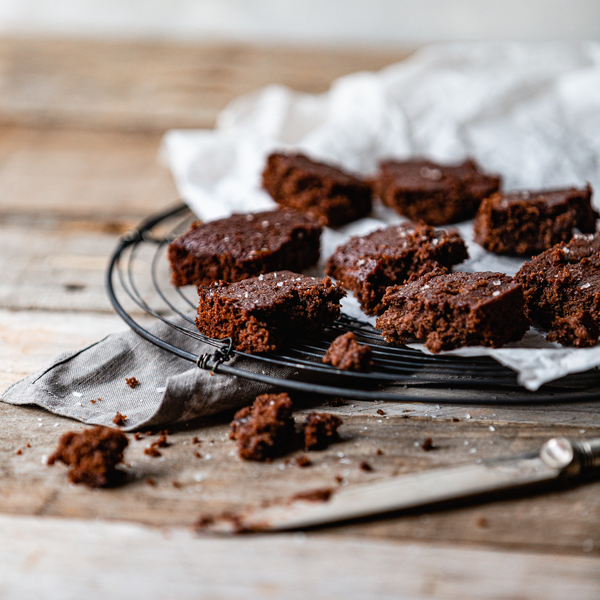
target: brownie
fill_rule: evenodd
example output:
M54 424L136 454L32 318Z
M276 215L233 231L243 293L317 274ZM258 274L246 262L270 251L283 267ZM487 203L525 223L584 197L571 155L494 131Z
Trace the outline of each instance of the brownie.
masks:
M482 201L474 222L474 239L487 250L495 253L521 256L541 253L560 242L567 242L573 237L575 227L582 233L595 233L597 215L591 205L592 190L589 185L584 189L559 189L543 191L523 191L507 193L496 193Z
M322 361L339 369L352 371L363 372L370 370L372 363L372 351L369 345L359 344L354 333L350 331L337 337L331 344L323 357Z
M432 225L440 225L462 221L473 217L483 199L500 189L500 176L483 174L472 159L458 165L441 165L421 158L403 162L390 160L381 162L378 175L374 185L376 191L384 204L415 221L423 221Z
M245 215L235 214L228 218L202 224L196 221L190 229L171 243L168 248L168 257L172 271L172 283L177 286L190 285L206 285L219 280L233 282L263 273L280 270L290 270L299 272L316 264L319 260L321 225L308 215L291 208Z
M69 466L69 480L73 483L83 483L92 488L103 487L114 485L123 476L123 472L115 468L123 459L123 453L128 444L128 439L121 431L101 425L78 432L66 432L61 437L56 451L48 458L47 465L53 465L56 461L60 461Z
M327 277L323 279L300 275L286 270L262 275L235 283L218 282L198 289L199 299L196 322L199 331L209 337L218 339L231 338L236 350L252 353L276 351L290 336L320 332L335 321L340 315L340 299L346 295L340 284L335 284Z
M375 231L363 237L352 237L344 244L338 247L326 264L326 273L340 281L345 288L353 291L363 310L370 315L380 314L383 308L381 301L387 287L406 282L412 276L419 276L438 267L449 271L452 266L465 260L469 257L465 243L458 233L435 230L424 223L416 224L410 222Z
M526 316L522 286L510 277L500 273L490 272L444 274L440 272L434 272L408 284L389 288L384 297L383 302L387 309L377 321L377 325L386 341L400 343L413 339L425 339L425 347L435 353L460 347L477 345L497 347L521 339L529 327L529 322Z
M292 402L287 393L259 395L251 406L243 408L236 413L232 422L229 437L237 442L238 452L240 457L247 460L264 461L283 454L293 443L295 435L295 426L292 416Z
M263 175L263 187L278 204L307 212L320 220L323 224L335 227L367 216L371 211L372 205L371 200L372 192L369 184L331 165L314 161L301 154L274 153L269 156Z
M600 329L600 233L593 235L576 235L568 244L562 243L544 252L525 263L515 277L523 286L526 305L530 319L537 325L549 330L548 337L549 341L557 341L564 345L582 347L591 346L597 343Z
M305 450L322 450L331 444L339 440L339 435L337 430L343 422L339 417L329 413L321 413L311 412L307 417L304 427L304 444Z

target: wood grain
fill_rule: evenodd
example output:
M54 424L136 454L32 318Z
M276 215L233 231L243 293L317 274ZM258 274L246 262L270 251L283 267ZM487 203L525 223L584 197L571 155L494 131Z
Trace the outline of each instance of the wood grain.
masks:
M207 43L201 45L52 39L6 39L0 39L0 121L29 126L113 129L137 132L145 131L162 132L170 128L212 127L218 112L233 98L269 84L284 84L303 92L318 93L326 90L334 78L357 71L379 69L408 56L407 51L316 49L276 47L259 47L255 45Z

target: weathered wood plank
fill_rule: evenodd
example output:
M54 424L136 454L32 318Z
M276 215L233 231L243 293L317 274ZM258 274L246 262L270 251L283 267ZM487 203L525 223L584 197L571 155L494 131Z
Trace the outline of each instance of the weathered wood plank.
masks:
M268 84L281 83L302 91L314 93L325 91L334 78L360 70L376 70L406 57L409 52L394 50L321 49L272 47L230 43L182 44L152 42L100 41L61 39L5 39L0 39L0 121L30 126L76 127L161 132L169 128L212 127L218 112L233 98Z
M48 599L69 600L111 598L117 600L136 597L154 600L170 597L181 599L244 597L248 600L270 598L333 600L368 598L388 599L503 600L514 598L525 600L576 598L580 600L595 600L600 593L600 562L598 558L585 557L538 555L521 552L504 552L470 548L448 548L419 543L388 543L377 541L340 540L329 536L284 535L231 539L195 537L185 529L158 530L124 523L98 523L75 520L0 517L0 535L5 542L0 547L0 588L6 596L17 600L41 596Z
M97 229L114 232L123 229L123 222L137 221L175 201L178 196L170 174L167 169L159 165L157 157L161 136L154 134L68 130L49 130L2 126L0 132L0 219L10 215L45 215L105 222Z

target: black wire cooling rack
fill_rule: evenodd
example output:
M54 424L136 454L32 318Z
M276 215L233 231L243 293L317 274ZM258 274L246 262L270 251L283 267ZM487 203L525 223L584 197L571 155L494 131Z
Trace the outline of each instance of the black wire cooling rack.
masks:
M122 237L110 260L106 278L107 293L115 310L136 333L157 346L204 369L303 392L323 394L351 399L411 401L438 403L540 403L591 400L600 397L600 371L595 369L559 380L537 392L528 392L518 385L515 372L488 357L462 358L449 355L427 355L415 349L386 343L370 324L344 315L318 337L291 340L280 352L261 355L252 355L238 352L231 347L231 340L215 340L202 335L195 326L196 291L194 287L178 288L170 285L166 251L168 243L188 228L194 218L186 204L178 204L143 221L138 228ZM373 350L374 365L369 374L343 371L322 363L322 357L333 338L352 330L360 342L369 344ZM162 322L165 326L157 329L147 327L149 322ZM215 350L199 352L202 342Z

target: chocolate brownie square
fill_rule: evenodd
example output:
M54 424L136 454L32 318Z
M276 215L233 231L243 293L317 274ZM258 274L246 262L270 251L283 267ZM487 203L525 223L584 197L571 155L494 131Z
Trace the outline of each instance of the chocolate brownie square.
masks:
M238 453L241 458L248 460L263 461L268 460L282 454L293 444L295 437L295 425L292 416L292 402L287 393L259 395L251 406L244 408L235 413L231 426L229 438L237 441Z
M415 221L424 221L431 225L440 225L462 221L473 217L483 199L500 189L500 176L483 174L472 159L458 165L441 165L427 160L417 159L403 162L390 160L381 162L378 176L374 186L383 203L405 216Z
M323 279L301 275L286 271L265 274L234 283L217 282L207 287L198 287L199 301L196 322L199 331L209 337L218 339L231 338L236 350L252 353L276 351L290 336L320 332L335 321L340 315L340 299L346 295L341 285L335 284L327 277Z
M383 302L387 309L377 321L377 325L387 342L402 343L410 339L425 340L425 347L435 353L460 347L477 345L497 347L521 339L529 327L529 322L526 316L522 286L504 274L492 272L438 274L434 272L408 284L389 288L384 297Z
M331 165L314 161L301 154L274 153L269 156L263 175L263 187L278 204L304 211L319 219L323 224L335 227L367 216L371 211L371 187L365 182Z
M523 286L527 310L530 318L534 323L549 330L547 339L564 345L580 347L591 346L597 343L600 331L600 234L593 235L576 235L568 244L562 243L533 258L529 262L525 263L515 277Z
M368 371L372 365L372 350L369 346L358 342L354 333L350 331L339 336L332 342L322 359L323 363L330 364L339 369L351 371L364 372Z
M593 233L596 229L596 214L591 205L592 190L589 185L584 189L560 189L541 191L525 191L506 193L496 193L482 201L474 222L474 239L487 250L495 253L522 256L540 253L560 242L566 242L572 239L575 227L582 233Z
M340 281L345 288L353 291L363 310L370 315L380 314L383 309L381 301L388 286L405 283L412 277L417 277L437 267L449 271L453 265L460 263L469 257L465 243L458 233L436 230L424 224L406 223L375 231L365 236L352 238L344 244L338 247L326 264L326 273Z
M167 250L172 272L172 283L177 286L190 285L206 285L219 280L234 282L262 273L280 270L301 271L317 264L320 253L320 238L322 226L309 216L292 208L251 214L236 214L228 218L203 224L195 222L192 228L172 242Z

